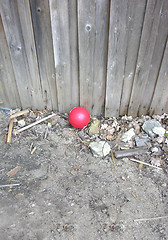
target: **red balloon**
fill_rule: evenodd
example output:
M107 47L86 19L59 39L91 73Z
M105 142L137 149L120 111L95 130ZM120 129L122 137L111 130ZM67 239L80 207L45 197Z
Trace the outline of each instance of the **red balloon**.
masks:
M90 115L88 111L83 107L77 107L73 109L72 109L70 113L69 114L69 121L72 126L76 128L82 129L84 127L89 123L90 119Z

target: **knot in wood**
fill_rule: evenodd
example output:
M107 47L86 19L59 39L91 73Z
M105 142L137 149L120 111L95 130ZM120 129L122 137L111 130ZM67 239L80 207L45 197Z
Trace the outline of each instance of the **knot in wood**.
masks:
M88 23L85 27L85 28L87 31L91 31L91 25L89 24Z

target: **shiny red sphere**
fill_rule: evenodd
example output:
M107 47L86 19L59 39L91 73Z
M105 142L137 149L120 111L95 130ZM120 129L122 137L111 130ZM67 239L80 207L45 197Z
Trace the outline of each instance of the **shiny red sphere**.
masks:
M72 109L70 113L69 114L69 121L72 126L76 128L82 129L83 128L89 123L90 119L90 115L88 111L83 107L77 107L73 109Z

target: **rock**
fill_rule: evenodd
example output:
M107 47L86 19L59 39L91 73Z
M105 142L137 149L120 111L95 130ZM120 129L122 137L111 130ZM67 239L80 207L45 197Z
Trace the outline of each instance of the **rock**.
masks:
M144 123L142 127L143 130L151 137L156 137L156 135L153 131L153 130L155 127L159 127L160 129L161 125L158 121L157 121L154 119L150 120L149 120Z
M151 130L160 137L163 137L165 133L165 129L162 127L155 127Z
M99 134L99 130L100 122L98 119L94 119L96 120L92 120L94 121L92 122L90 127L89 130L89 135Z
M148 136L142 136L142 138L141 138L137 136L136 138L135 136L135 142L137 147L143 147L148 145L149 141L149 140Z
M18 126L20 127L24 127L25 125L25 121L26 120L22 119L18 121Z
M160 150L156 147L154 147L150 150L153 152L158 152Z
M130 139L131 141L131 139L135 134L134 129L132 128L130 129L122 135L122 141L124 142L128 142Z
M159 167L163 164L161 164L162 162L160 158L158 157L152 157L151 160L151 164L155 166Z
M92 152L95 157L104 157L109 154L111 149L110 145L106 142L105 141L102 141L98 142L91 142L89 145L90 148Z

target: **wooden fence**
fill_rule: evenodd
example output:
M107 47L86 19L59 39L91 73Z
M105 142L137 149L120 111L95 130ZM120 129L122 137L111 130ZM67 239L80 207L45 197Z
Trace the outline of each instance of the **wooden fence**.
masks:
M129 114L134 116L144 114L159 114L168 110L168 0L0 0L0 99L5 107L15 107L39 109L47 108L63 112L67 112L74 107L80 105L86 107L94 115L104 114L108 117Z

